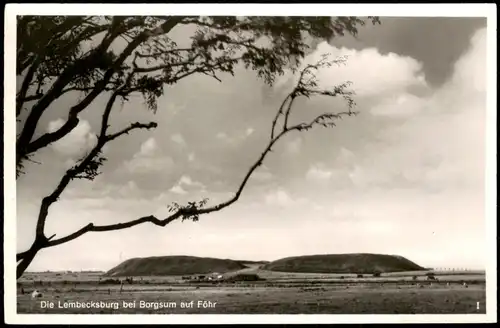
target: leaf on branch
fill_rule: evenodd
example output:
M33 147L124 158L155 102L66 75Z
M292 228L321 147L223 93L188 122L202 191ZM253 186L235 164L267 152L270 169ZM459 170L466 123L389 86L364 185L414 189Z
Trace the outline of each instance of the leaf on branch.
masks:
M91 181L95 179L101 172L99 172L99 169L104 163L107 159L99 154L98 155L88 161L88 163L82 168L80 168L81 172L77 173L74 177L74 178L79 179L86 179Z
M188 220L192 220L194 222L198 222L200 213L199 212L208 202L208 198L205 198L200 201L195 202L193 201L187 203L189 204L182 206L175 202L171 205L169 205L169 212L180 211L182 221Z

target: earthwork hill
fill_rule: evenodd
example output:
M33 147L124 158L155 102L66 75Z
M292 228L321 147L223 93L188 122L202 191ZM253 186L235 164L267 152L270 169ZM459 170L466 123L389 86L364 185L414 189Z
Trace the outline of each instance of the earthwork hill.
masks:
M242 261L226 259L196 257L192 256L170 256L139 258L135 258L127 260L107 272L107 276L158 276L204 274L216 272L221 273L227 273L243 271L247 272L252 269L278 272L315 273L360 273L417 271L426 269L401 256L377 254L357 253L355 254L336 254L289 257L270 262L262 261Z

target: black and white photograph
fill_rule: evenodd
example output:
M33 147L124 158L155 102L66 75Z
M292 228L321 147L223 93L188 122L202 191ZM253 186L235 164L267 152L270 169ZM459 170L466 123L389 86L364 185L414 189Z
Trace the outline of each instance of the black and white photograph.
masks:
M422 5L196 4L187 5L121 4L8 4L5 13L4 148L5 311L8 322L104 323L263 322L496 322L496 5Z

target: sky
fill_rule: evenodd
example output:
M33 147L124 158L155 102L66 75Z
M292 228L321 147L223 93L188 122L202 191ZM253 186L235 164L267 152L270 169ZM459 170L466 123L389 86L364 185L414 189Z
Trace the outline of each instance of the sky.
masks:
M348 58L347 65L323 69L317 76L324 87L352 80L359 116L342 119L334 129L319 128L300 133L292 133L279 142L250 180L237 203L221 211L201 216L199 222L175 221L163 228L148 223L121 231L90 233L68 243L40 251L28 270L72 270L87 269L108 270L128 258L169 255L185 255L252 260L274 260L289 256L342 253L378 253L400 255L426 267L484 268L486 259L484 193L486 95L486 20L473 18L381 18L382 25L361 27L357 38L342 37L326 42L317 42L304 62L313 63L325 53ZM113 110L110 130L117 131L133 121L156 121L159 127L152 131L137 131L106 146L105 153L108 160L95 181L73 181L50 210L46 226L46 235L64 236L91 222L97 225L124 222L148 215L166 216L168 203L200 200L207 197L212 205L230 198L268 142L272 120L282 100L293 87L296 77L291 72L280 77L272 87L266 86L253 72L238 68L235 77L224 77L220 83L206 76L192 76L166 89L155 114L148 111L139 95ZM98 97L82 114L80 125L68 136L36 154L33 159L41 164L27 163L26 174L17 179L17 251L25 251L32 244L40 200L53 190L63 172L94 143L106 97ZM341 99L313 98L298 100L291 121L307 120L326 110L341 111L347 109ZM69 94L56 101L41 119L38 134L57 128L79 95ZM177 28L171 31L173 39L182 42L193 32L188 28Z

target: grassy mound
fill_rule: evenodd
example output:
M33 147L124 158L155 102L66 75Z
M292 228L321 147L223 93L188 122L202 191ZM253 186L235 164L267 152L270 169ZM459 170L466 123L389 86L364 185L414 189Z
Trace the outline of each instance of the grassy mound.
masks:
M216 272L222 273L244 269L244 265L235 261L226 259L206 258L187 256L164 256L158 257L136 258L130 259L120 264L107 272L106 276L144 276L177 275L204 274Z
M302 256L285 258L269 263L261 268L265 270L284 272L319 273L358 273L391 272L412 271L425 270L425 269L401 256L377 254L356 253L354 254L338 254L318 255Z

